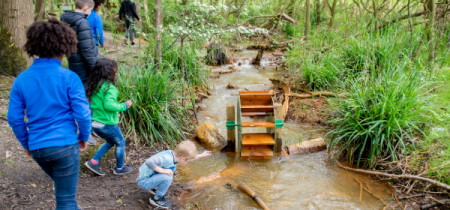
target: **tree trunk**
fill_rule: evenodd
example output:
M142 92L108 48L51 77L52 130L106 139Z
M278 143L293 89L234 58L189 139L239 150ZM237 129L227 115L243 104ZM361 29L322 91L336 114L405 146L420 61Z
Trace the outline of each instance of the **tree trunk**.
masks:
M329 25L330 30L333 26L334 19L335 17L336 9L337 1L339 0L333 0L333 4L330 10L331 15Z
M433 40L434 37L433 28L435 16L435 0L428 0L428 6L427 6L429 14L428 17L429 20L428 25L426 28L427 32L427 39L429 43L429 61L431 62L433 61L435 56L434 39Z
M33 0L0 0L0 26L7 30L11 33L11 40L17 47L22 48L26 42L26 30L33 22ZM29 57L26 53L22 53L27 60L27 65L29 66L33 63L33 58Z
M184 63L184 39L186 38L182 37L181 40L181 64L182 80L180 81L184 81L185 76ZM183 90L182 95L183 95L182 100L182 106L185 107L185 101L184 86L184 82L182 83L183 87L182 92Z
M45 19L45 10L46 0L36 0L35 9L35 13L34 21L41 21Z
M374 22L375 29L379 28L378 27L378 13L377 9L376 0L372 0L373 4L372 3L373 8Z
M311 22L310 19L310 0L306 0L305 11L306 9L305 16L306 16L305 19L305 40L307 41L309 39L310 29Z
M320 0L316 0L315 3L315 8L316 12L315 10L316 16L316 25L319 25L321 21L321 5Z
M54 9L53 0L49 0L49 11L53 13L54 11Z
M161 18L161 9L162 11L161 4L161 0L155 0L155 8L154 21L154 25L156 32L156 40L155 59L155 68L154 72L156 73L159 69L160 61L162 55L161 54L161 30L160 26L162 21Z
M141 11L140 0L134 0L135 2L136 7L136 11L138 15L141 19L142 21ZM136 26L141 29L142 29L142 22L138 21L136 21Z

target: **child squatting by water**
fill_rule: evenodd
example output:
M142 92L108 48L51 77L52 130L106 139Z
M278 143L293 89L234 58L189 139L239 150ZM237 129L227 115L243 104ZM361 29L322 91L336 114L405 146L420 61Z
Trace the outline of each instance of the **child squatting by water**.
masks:
M173 174L175 171L177 164L184 165L191 161L206 157L211 155L212 151L206 151L198 155L197 149L194 143L188 140L180 142L174 150L168 150L157 153L146 160L139 169L140 176L136 179L141 189L149 191L152 195L149 200L152 205L162 208L168 208L172 205L170 202L165 200L165 195L173 180Z

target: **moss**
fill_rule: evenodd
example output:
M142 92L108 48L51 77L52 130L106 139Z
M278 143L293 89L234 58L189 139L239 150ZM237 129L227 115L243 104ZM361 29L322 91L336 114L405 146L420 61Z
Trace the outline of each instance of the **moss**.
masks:
M7 75L17 76L19 73L27 68L27 61L24 57L20 48L11 43L11 35L5 28L0 28L0 74Z

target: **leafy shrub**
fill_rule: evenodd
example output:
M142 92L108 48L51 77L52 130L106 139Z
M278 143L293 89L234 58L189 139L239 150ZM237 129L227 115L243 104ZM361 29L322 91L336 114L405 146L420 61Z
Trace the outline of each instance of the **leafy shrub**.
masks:
M421 79L422 74L418 71L405 72L405 65L394 67L378 73L378 75L369 75L361 77L357 79L352 79L348 97L340 101L337 109L343 114L330 121L337 127L327 134L331 136L330 149L338 147L337 153L334 155L334 159L345 150L347 158L350 162L356 161L358 167L362 160L365 166L374 167L379 157L386 156L391 156L393 162L396 158L396 152L401 149L405 149L405 139L411 139L415 132L423 132L418 128L422 109L425 105L423 97L419 96L419 92L423 86Z

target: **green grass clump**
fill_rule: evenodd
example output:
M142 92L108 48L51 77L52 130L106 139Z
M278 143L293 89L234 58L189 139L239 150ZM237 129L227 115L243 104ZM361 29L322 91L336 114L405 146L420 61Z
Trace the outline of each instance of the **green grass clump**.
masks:
M345 150L349 162L356 161L358 168L361 162L363 162L363 166L374 167L379 157L391 156L391 160L395 161L397 152L402 149L405 149L406 139L413 139L414 134L423 132L418 127L421 117L421 113L425 104L424 98L419 95L421 90L424 85L421 80L422 74L418 71L406 71L406 65L400 66L396 65L382 72L379 72L375 75L369 75L354 79L350 83L349 93L347 98L339 103L338 108L342 114L336 117L331 121L336 127L328 133L331 137L330 148L338 147L337 153L334 155L334 159Z
M182 85L179 80L174 80L173 69L166 69L154 74L154 64L150 64L139 66L135 65L130 68L121 65L118 82L119 98L120 101L130 100L133 102L133 106L125 112L121 119L122 126L124 129L124 133L128 136L132 135L138 144L140 137L146 140L149 145L156 143L166 144L172 146L185 138L184 131L190 129L186 120L188 117L186 111L183 107L179 107L177 103L180 95Z

